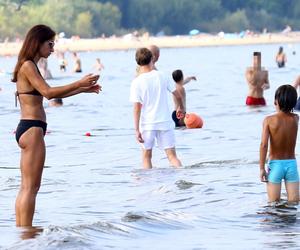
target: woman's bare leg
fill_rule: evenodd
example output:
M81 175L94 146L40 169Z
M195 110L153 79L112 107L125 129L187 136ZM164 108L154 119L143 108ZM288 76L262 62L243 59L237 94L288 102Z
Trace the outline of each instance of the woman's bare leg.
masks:
M22 135L20 139L19 144L21 148L21 160L20 164L21 170L21 184L19 192L16 201L15 209L16 211L16 226L32 226L32 222L35 209L35 202L37 193L40 187L42 174L43 169L45 160L45 147L43 131L41 128L36 127L32 127Z

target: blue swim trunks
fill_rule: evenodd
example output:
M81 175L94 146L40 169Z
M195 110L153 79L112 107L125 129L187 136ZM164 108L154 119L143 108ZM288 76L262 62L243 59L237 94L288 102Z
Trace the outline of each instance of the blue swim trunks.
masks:
M268 181L272 183L278 184L282 183L281 182L283 178L286 182L297 182L299 181L299 177L297 167L297 163L296 159L289 159L285 160L270 160L269 163Z

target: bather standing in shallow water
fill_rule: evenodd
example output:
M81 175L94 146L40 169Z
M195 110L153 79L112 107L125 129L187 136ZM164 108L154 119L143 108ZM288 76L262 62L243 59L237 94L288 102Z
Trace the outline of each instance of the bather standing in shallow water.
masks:
M245 74L247 82L248 88L248 93L246 101L246 105L251 106L265 106L266 104L263 94L266 89L270 88L269 80L268 75L268 71L261 67L261 53L259 52L254 52L253 55L253 65L252 67L248 67Z
M54 87L50 87L45 81L38 70L37 63L41 57L48 58L54 50L54 41L55 33L50 27L43 25L36 25L29 30L26 36L18 57L14 72L12 81L16 83L17 90L16 95L16 100L19 99L21 111L21 119L16 131L16 139L21 150L21 158L20 162L21 176L21 185L16 200L15 208L16 212L16 226L32 226L32 222L35 209L36 196L40 186L45 159L46 150L45 146L44 137L47 127L45 111L43 107L43 96L48 99L69 97L81 93L99 93L102 87L97 84L99 76L90 74L75 82L64 86Z
M282 48L280 45L279 50L276 56L276 62L278 67L281 68L285 67L285 65L287 61L286 55L283 50L283 46Z

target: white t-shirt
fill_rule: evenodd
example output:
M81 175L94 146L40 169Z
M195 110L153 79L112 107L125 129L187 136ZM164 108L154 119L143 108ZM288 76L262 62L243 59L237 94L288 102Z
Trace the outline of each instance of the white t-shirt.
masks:
M169 78L161 72L154 70L147 73L143 73L133 80L131 85L130 98L130 102L138 102L142 104L141 114L140 121L140 131L149 130L168 130L174 128L174 123L171 117L171 110L169 106L168 92L172 92L176 90L175 83Z

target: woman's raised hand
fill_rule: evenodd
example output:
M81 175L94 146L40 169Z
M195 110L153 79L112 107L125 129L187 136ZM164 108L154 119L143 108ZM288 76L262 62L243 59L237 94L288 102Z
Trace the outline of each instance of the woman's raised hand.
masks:
M80 87L89 87L96 84L100 76L99 75L89 74L85 76L80 80L79 81Z
M82 87L84 93L95 93L99 94L100 91L102 91L102 86L98 84L97 84L87 87Z

